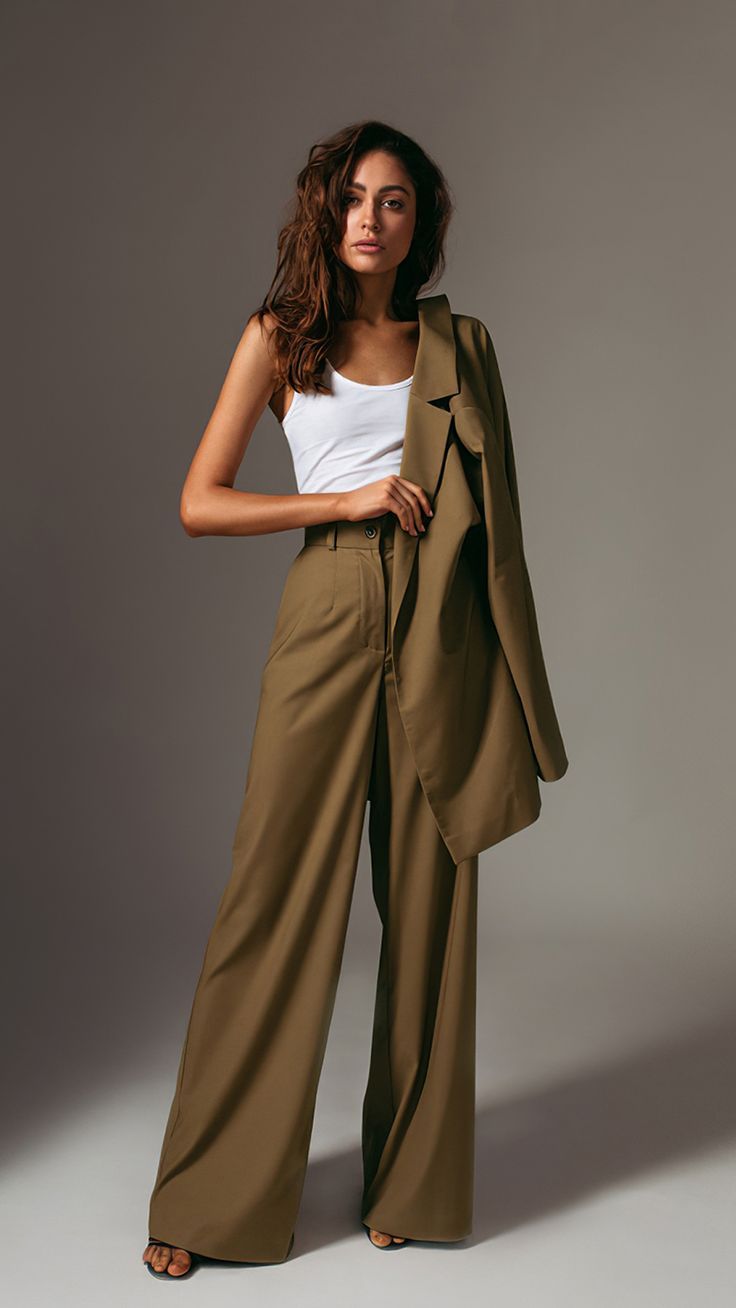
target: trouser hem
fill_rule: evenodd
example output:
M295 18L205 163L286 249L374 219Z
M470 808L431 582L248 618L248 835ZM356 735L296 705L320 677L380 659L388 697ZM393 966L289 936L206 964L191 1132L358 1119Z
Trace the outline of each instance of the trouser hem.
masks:
M286 1251L282 1256L272 1256L254 1255L252 1248L246 1251L245 1246L234 1249L232 1244L227 1244L227 1252L223 1251L223 1246L195 1239L196 1249L180 1230L175 1238L169 1229L168 1235L165 1229L158 1226L154 1228L157 1235L149 1237L148 1243L164 1242L186 1250L193 1256L237 1264L243 1263L259 1265L279 1264L286 1261L291 1251L291 1236Z
M365 1217L360 1220L368 1230L375 1230L403 1237L412 1240L442 1243L450 1243L459 1242L468 1238L472 1235L472 1228L459 1232L448 1233L446 1230L441 1233L435 1228L411 1225L408 1229L405 1224L393 1223L389 1220L382 1218L378 1220Z

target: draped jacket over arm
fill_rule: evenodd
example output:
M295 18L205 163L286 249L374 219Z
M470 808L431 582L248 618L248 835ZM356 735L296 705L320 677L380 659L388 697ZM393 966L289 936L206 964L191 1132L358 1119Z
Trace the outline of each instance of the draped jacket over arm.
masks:
M491 336L480 319L452 313L446 294L418 299L419 342L408 408L400 475L423 486L435 512L417 537L396 526L390 618L399 708L422 786L455 864L493 845L535 821L541 810L539 779L549 782L562 777L569 766L548 681L525 554L515 462L506 400Z

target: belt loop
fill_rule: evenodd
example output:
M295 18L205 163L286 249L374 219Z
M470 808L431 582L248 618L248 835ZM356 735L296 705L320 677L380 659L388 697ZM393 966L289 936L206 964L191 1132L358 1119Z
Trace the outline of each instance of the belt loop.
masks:
M337 525L337 522L331 523L328 528L328 548L332 549L336 549Z

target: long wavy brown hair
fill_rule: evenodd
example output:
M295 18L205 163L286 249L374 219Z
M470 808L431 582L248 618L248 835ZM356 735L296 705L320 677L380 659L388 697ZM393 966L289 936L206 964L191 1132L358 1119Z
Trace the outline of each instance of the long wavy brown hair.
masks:
M394 316L401 321L417 320L416 298L420 289L433 286L445 269L445 238L455 202L440 168L412 138L384 123L370 119L344 128L310 147L307 163L298 174L292 213L278 235L278 264L269 291L254 313L262 321L267 313L275 320L270 343L277 366L276 390L286 382L298 392L327 392L321 373L338 323L354 317L358 288L351 271L337 255L344 229L344 191L359 160L370 151L383 150L401 160L416 189L416 224L409 253L398 267L391 305Z

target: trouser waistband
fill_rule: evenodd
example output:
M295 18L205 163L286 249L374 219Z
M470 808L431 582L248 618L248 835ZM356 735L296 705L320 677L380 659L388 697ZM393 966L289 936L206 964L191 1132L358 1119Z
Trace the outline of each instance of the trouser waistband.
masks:
M393 540L395 524L398 520L393 512L388 511L382 515L358 521L336 520L326 523L312 524L304 528L304 545L320 544L332 549L340 547L373 549L378 550L383 542Z

